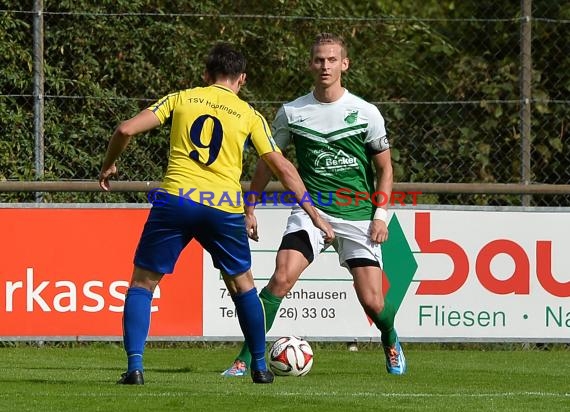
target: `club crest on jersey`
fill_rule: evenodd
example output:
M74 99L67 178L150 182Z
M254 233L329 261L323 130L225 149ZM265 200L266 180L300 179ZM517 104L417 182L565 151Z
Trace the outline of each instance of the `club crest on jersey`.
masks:
M331 175L336 172L343 171L351 169L358 168L358 162L356 157L349 155L342 150L338 150L336 153L328 151L323 152L318 155L315 160L315 172L324 175Z
M358 117L358 110L347 110L345 113L344 122L350 125L355 123Z

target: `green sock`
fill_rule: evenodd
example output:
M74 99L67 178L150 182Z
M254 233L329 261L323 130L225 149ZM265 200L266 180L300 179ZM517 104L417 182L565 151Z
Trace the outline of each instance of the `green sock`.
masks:
M379 313L375 315L372 319L377 327L381 332L381 340L383 344L387 346L391 346L395 344L397 338L397 334L394 328L394 321L396 313L393 305L389 301L385 300L384 309Z
M267 333L270 330L273 324L278 311L278 309L281 303L282 299L273 295L265 286L261 291L259 295L262 304L264 309L265 319L265 329ZM251 361L251 354L248 347L246 343L244 342L241 350L237 357L237 359L241 360L246 363L249 368Z

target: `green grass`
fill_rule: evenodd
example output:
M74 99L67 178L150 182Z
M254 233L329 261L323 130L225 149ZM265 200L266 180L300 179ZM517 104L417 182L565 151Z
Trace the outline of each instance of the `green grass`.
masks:
M308 376L300 378L279 378L271 385L254 385L249 378L223 378L218 374L229 364L236 352L236 345L199 344L174 346L158 345L147 348L145 359L145 385L138 387L116 385L115 381L123 370L125 357L121 347L115 344L49 345L42 347L19 345L0 347L0 411L210 411L392 411L567 411L570 407L570 381L568 377L570 351L561 348L548 351L529 350L450 349L444 346L411 344L405 346L409 369L405 376L390 376L385 372L382 351L375 345L366 345L357 352L349 352L341 345L314 344L315 364Z

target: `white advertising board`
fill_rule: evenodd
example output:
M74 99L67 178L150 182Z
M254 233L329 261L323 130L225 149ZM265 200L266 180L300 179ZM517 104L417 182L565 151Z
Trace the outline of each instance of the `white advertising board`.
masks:
M383 246L384 266L389 284L387 297L397 306L396 327L402 341L570 341L570 253L565 249L570 241L570 214L555 211L479 210L434 209L412 207L392 210L389 215L390 240ZM315 259L282 303L273 327L268 334L269 338L292 334L320 340L379 340L380 333L364 314L356 297L350 273L339 265L337 256L332 248ZM233 303L217 270L213 267L209 256L204 254L204 312L203 333L204 337L242 339ZM274 269L275 257L289 213L289 209L265 208L257 211L260 235L260 242L251 242L254 275L258 291L265 286Z

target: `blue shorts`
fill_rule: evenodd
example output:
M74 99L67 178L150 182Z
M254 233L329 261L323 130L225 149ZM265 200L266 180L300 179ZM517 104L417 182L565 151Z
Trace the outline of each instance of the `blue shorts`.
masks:
M230 213L196 203L188 199L164 193L160 202L155 202L151 209L143 230L134 258L134 264L139 267L163 274L172 273L180 253L194 237L211 256L214 266L230 276L245 272L251 268L251 254L245 226L244 216L240 214Z

